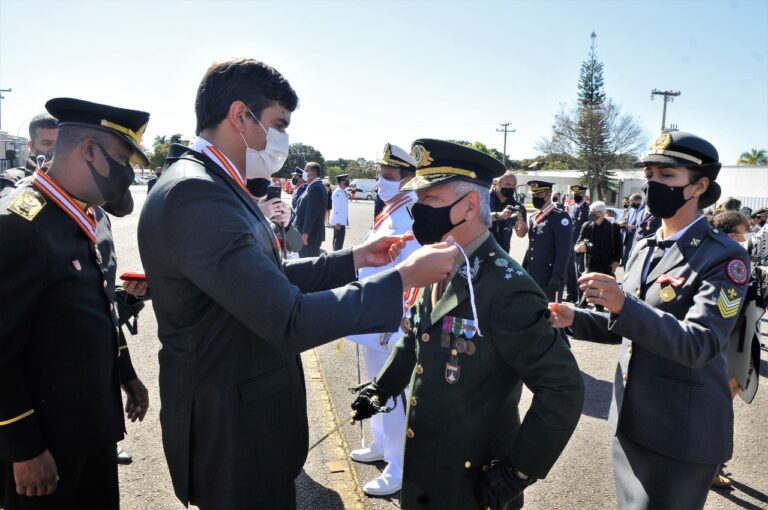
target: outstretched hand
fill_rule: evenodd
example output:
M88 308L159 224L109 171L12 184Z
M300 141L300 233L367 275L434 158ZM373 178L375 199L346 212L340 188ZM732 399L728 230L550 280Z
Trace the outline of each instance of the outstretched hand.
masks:
M623 307L625 300L625 296L614 276L593 272L582 275L578 280L580 288L584 293L587 303L598 305L602 305L605 309L614 314L619 314Z
M356 270L365 267L379 267L392 262L398 257L408 241L413 240L414 236L412 232L407 233L399 236L385 236L366 243L361 246L354 249L353 254Z
M550 317L550 321L553 327L558 328L567 328L573 325L575 315L573 307L571 304L561 303L549 303L549 308L551 313Z

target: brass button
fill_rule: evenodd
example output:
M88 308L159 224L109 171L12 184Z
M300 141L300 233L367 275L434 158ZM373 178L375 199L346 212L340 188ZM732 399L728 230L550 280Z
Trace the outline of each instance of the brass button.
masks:
M417 365L415 370L417 374L421 374L423 373L423 369L422 365L418 364Z
M626 374L627 373L623 374L623 381L626 383L628 379L628 375Z
M410 405L412 406L416 406L418 402L417 398L413 396L410 399Z
M464 466L466 469L470 469L471 467L471 462L469 461L465 461Z
M638 289L636 289L635 293L636 297L640 297L640 293L641 294L639 287Z
M629 346L627 350L627 353L631 355L632 353L632 346Z
M452 349L451 351L451 355L455 357L456 356L458 355L458 351L456 349Z
M414 431L410 428L408 428L406 434L409 439L414 437L415 435Z
M488 465L483 465L482 468L483 472L487 472L490 468L490 466Z
M430 336L428 333L424 333L421 337L421 338L423 342L427 342L430 340Z
M103 282L103 288L106 288L108 285L108 283L105 279Z

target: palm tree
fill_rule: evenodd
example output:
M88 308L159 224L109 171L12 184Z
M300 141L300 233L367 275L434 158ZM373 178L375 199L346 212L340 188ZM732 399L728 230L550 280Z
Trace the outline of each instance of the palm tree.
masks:
M737 162L738 165L759 166L764 166L768 165L768 155L765 149L761 149L759 150L754 148L747 152L742 153Z

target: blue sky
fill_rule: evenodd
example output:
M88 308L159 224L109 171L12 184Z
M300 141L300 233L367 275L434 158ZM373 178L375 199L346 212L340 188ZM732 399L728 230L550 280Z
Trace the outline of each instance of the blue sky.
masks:
M464 139L502 149L502 134L495 131L500 122L510 122L517 131L509 136L507 151L513 159L536 156L535 143L550 133L553 117L562 104L574 104L580 64L588 55L591 31L597 32L597 55L605 64L606 93L640 121L652 141L660 127L662 102L649 100L652 88L681 90L682 95L669 105L667 121L710 139L720 151L722 161L733 165L741 152L754 147L768 148L768 1L643 1L373 2L284 1L280 2L173 1L62 1L0 0L0 88L13 88L2 103L2 130L24 135L28 121L50 97L68 96L150 111L151 117L145 140L149 145L156 134L194 134L194 93L205 70L214 60L241 55L263 60L280 70L297 90L301 101L289 131L291 141L312 144L328 158L376 157L386 141L406 147L417 137Z

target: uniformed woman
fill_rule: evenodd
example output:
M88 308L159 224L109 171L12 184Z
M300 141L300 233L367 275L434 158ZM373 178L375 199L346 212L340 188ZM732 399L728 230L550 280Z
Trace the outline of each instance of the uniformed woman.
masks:
M727 376L726 345L744 298L748 277L747 252L728 236L711 227L700 210L715 203L721 192L715 181L720 168L717 151L710 143L690 133L670 132L661 134L648 154L636 164L645 170L647 206L653 215L662 218L662 225L654 237L639 242L630 255L622 285L610 276L589 272L578 280L590 303L601 305L610 313L600 313L551 302L552 322L556 327L571 327L574 338L605 342L623 340L609 417L615 436L613 440L613 463L618 509L703 509L712 478L720 464L732 457L733 413Z

